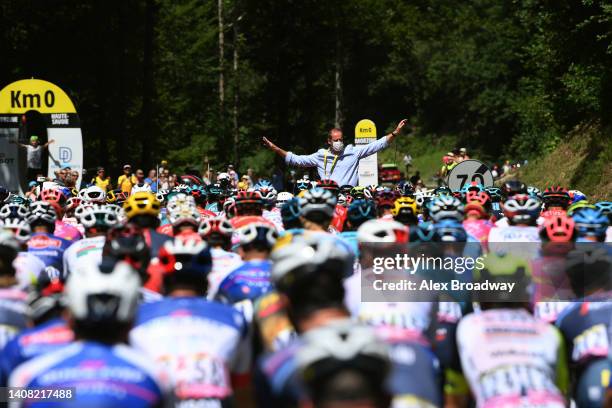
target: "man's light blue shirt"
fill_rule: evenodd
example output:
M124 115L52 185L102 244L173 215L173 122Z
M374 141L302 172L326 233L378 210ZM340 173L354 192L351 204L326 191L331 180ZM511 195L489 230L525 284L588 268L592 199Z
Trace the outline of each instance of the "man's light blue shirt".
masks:
M345 148L336 161L333 167L335 155L328 149L320 149L315 153L308 155L296 155L289 151L285 158L286 165L301 167L316 167L320 178L323 179L331 179L337 182L339 186L346 185L358 186L358 168L359 160L363 158L371 155L388 147L387 137L385 136L373 142L366 145L357 146L349 144Z

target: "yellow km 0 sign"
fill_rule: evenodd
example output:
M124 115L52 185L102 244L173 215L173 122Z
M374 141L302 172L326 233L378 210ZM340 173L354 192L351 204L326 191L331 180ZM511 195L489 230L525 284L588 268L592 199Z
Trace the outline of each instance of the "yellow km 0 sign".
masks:
M59 87L47 81L36 79L28 79L14 82L4 88L0 92L0 112L3 114L22 114L32 110L36 110L42 114L65 113L76 113L76 109L67 94Z
M356 124L355 131L355 139L366 138L376 138L377 136L376 126L375 126L374 122L368 119L362 119Z

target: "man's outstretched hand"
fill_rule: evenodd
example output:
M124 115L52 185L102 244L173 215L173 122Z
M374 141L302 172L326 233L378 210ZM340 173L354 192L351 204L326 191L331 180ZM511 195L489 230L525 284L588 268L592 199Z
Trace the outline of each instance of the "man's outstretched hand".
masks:
M287 152L277 146L265 137L262 137L262 142L265 147L279 155L283 157L287 156Z
M273 149L276 148L276 145L274 144L269 140L265 137L263 137L262 140L263 145L269 149L271 150L275 150Z
M409 119L404 119L400 121L395 130L394 133L398 134L401 133L402 130L405 125L407 124L408 120Z

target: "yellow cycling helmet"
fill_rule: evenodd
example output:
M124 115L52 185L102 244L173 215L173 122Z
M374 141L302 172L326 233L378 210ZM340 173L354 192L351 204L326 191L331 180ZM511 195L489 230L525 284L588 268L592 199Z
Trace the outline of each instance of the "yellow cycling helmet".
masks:
M128 197L123 206L125 212L128 219L131 219L136 216L141 215L147 215L157 217L160 211L160 202L153 193L144 191L133 193Z
M416 216L418 213L418 209L417 204L415 199L411 197L401 197L395 200L393 208L392 207L391 212L394 217L398 215L403 209L407 208L411 210L413 215Z
M567 210L567 214L568 216L572 216L577 210L584 208L589 208L596 209L595 205L590 204L589 202L585 200L581 200L569 206Z
M114 191L112 190L111 190L107 192L106 198L106 202L109 204L115 203L117 200L117 198Z
M304 194L308 191L306 188L305 190L301 190L297 195L298 198L303 198Z

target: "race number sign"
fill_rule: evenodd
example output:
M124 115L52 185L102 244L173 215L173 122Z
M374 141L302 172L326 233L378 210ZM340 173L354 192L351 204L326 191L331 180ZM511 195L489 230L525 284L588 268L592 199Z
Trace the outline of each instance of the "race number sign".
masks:
M475 160L465 160L454 167L449 173L447 180L448 187L453 191L460 191L463 187L472 183L473 182L480 184L486 187L490 187L493 186L493 176L489 168L482 162Z
M377 154L373 154L365 158L364 158L359 161L359 185L362 186L374 185L378 184L378 167ZM377 140L377 133L375 123L368 119L364 119L359 121L355 127L355 144L356 146L368 144Z
M66 93L59 87L47 81L36 79L28 79L14 82L0 90L0 185L6 186L11 192L21 192L25 189L26 177L26 151L11 142L29 143L22 133L22 118L28 111L37 111L42 115L47 132L47 140L55 140L48 148L48 176L53 177L55 169L68 166L82 175L83 161L82 137L79 118L73 103ZM77 182L77 189L80 185L81 178Z

